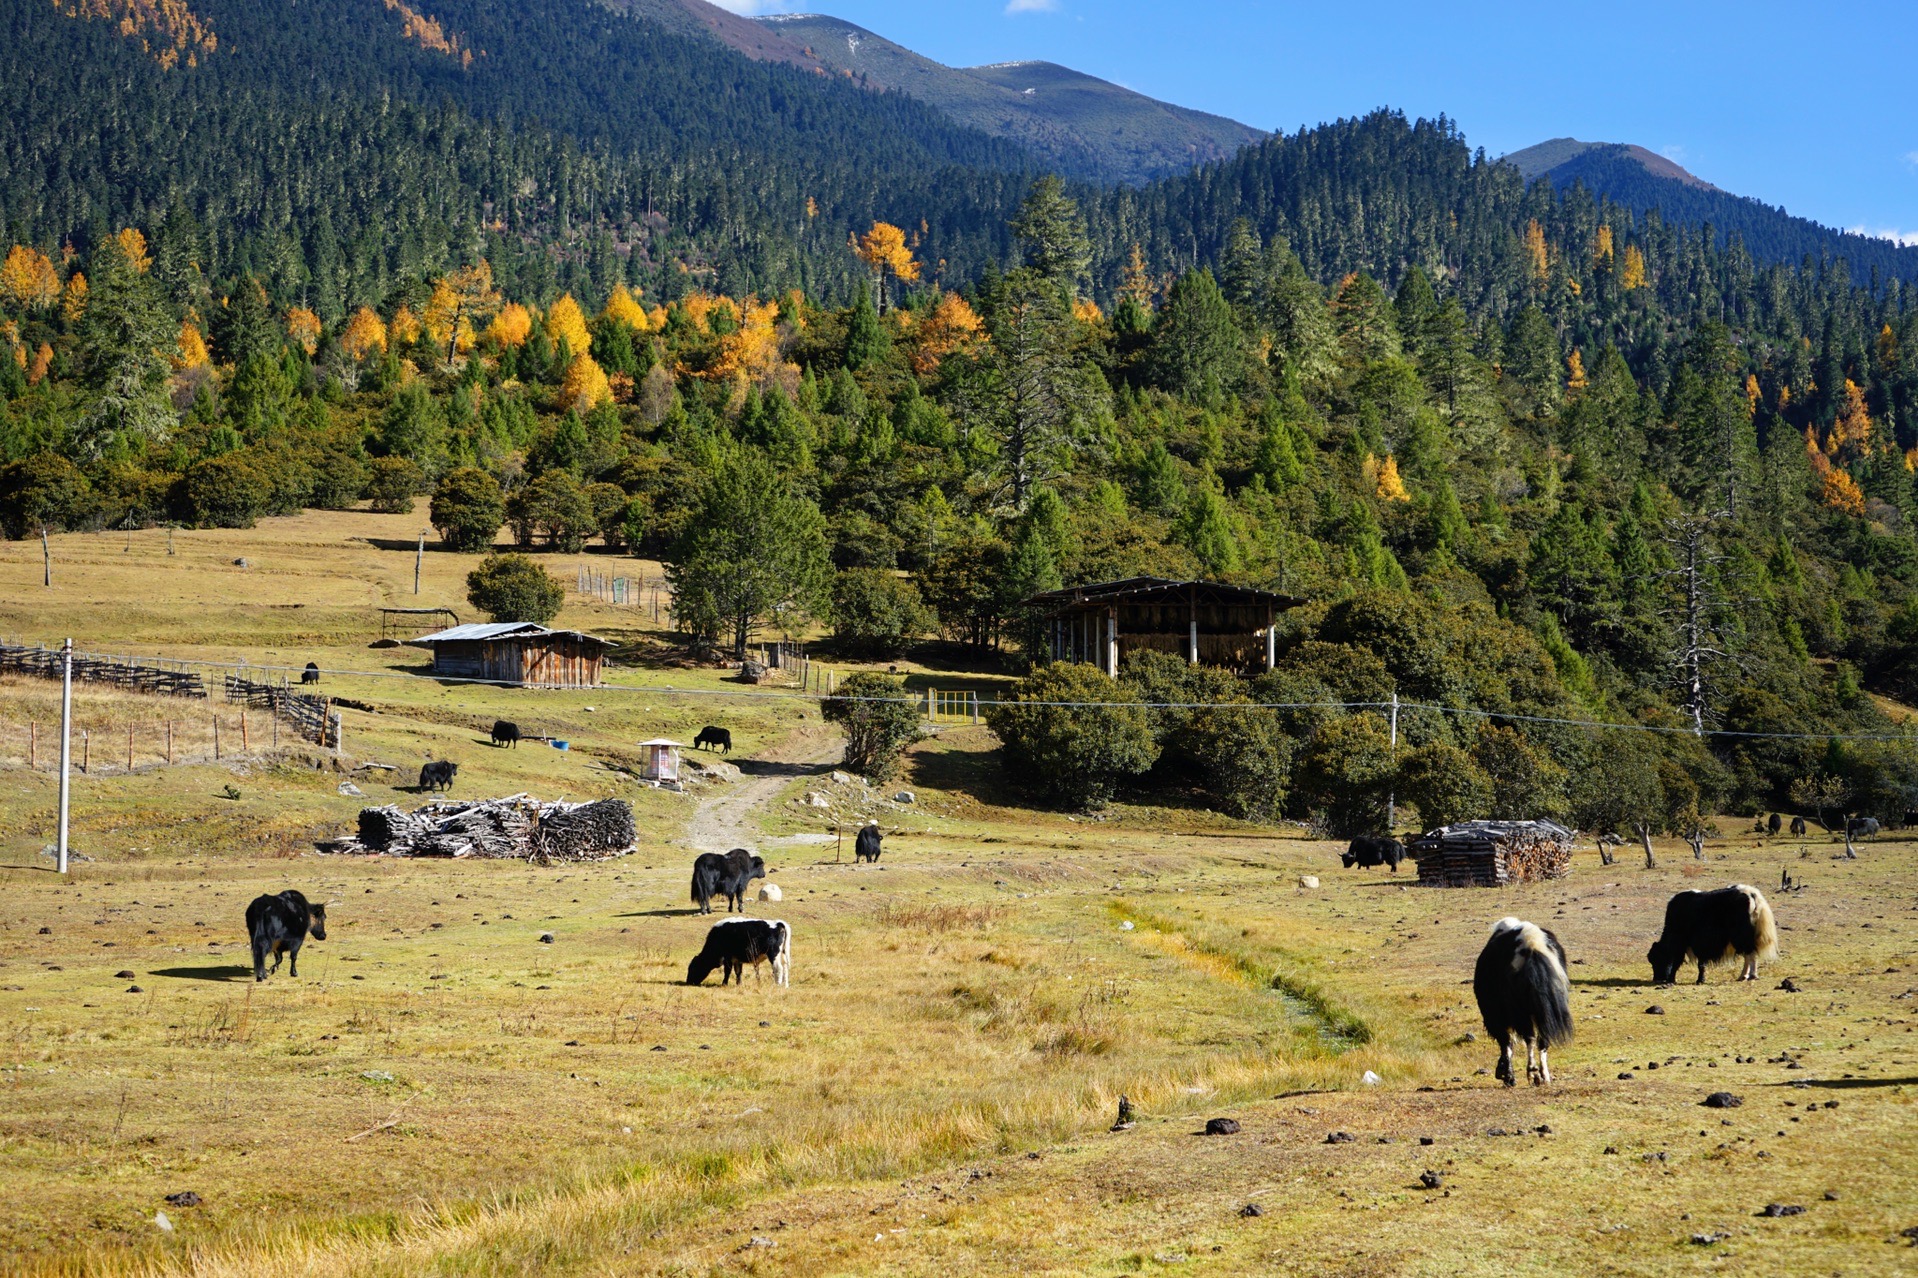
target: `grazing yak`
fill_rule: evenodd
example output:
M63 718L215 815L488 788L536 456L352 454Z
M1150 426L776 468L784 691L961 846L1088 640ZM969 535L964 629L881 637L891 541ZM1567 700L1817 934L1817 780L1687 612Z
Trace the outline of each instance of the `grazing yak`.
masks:
M268 978L266 960L269 954L273 957L273 971L277 972L283 957L289 961L290 975L297 978L297 955L307 936L322 941L326 939L324 904L310 904L299 891L288 890L275 895L261 895L252 901L245 912L257 982Z
M1858 838L1875 838L1880 832L1882 827L1877 819L1869 817L1854 817L1847 820L1846 831L1847 839Z
M422 792L435 789L450 791L450 787L458 769L458 764L448 761L437 761L424 764L420 774L418 788Z
M1780 814L1774 812L1770 815L1766 825L1768 832L1771 836L1776 836L1781 832L1782 820Z
M1497 921L1475 967L1474 990L1486 1030L1502 1047L1495 1075L1508 1086L1515 1086L1512 1056L1512 1038L1523 1039L1527 1050L1528 1080L1534 1085L1551 1083L1547 1051L1553 1046L1570 1041L1573 1031L1565 953L1557 938L1547 930L1512 916Z
M722 895L727 899L729 913L743 910L750 882L767 877L764 860L742 848L736 848L725 854L705 853L696 858L692 874L691 899L703 914L710 914L713 896Z
M493 726L491 732L491 742L496 747L512 746L515 750L521 738L521 731L517 724L509 721L497 720Z
M743 985L743 969L751 965L758 981L760 963L770 962L776 986L789 986L791 947L791 929L785 921L747 918L725 918L709 930L703 949L690 961L687 973L687 985L701 985L713 969L723 969L722 988L730 980Z
M877 821L873 820L859 830L856 838L855 845L856 862L877 862L881 855L881 833Z
M732 738L728 729L707 725L698 733L693 744L695 749L710 747L716 751L730 753L732 746Z
M1393 874L1406 855L1403 845L1388 836L1378 835L1363 835L1353 840L1341 858L1344 868L1351 868L1355 865L1368 868L1386 865Z
M1804 837L1807 832L1807 824L1803 816L1794 816L1790 823L1790 832L1793 837Z
M1710 891L1684 891L1669 900L1662 934L1647 954L1657 984L1675 983L1679 967L1688 959L1697 963L1699 984L1704 984L1707 966L1736 956L1744 959L1740 980L1756 980L1758 960L1776 955L1776 925L1771 909L1759 889L1743 884Z
M302 685L315 685L320 682L321 672L316 663L309 661L305 666L302 672L301 681Z

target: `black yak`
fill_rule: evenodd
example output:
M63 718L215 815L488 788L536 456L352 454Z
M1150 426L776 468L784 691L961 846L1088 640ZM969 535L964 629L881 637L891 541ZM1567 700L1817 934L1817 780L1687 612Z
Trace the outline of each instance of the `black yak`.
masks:
M308 662L302 672L301 681L302 685L315 685L319 683L321 678L320 668L313 662Z
M512 746L515 750L521 738L521 731L517 724L509 721L497 720L493 726L491 732L491 740L494 747Z
M457 772L458 764L448 761L436 761L425 764L422 768L419 779L418 790L422 792L433 789L450 791L450 787Z
M1782 819L1779 813L1771 813L1766 824L1768 832L1771 836L1776 836L1781 832L1782 826Z
M1344 868L1351 868L1355 865L1368 868L1386 865L1394 874L1405 856L1404 847L1397 841L1384 835L1362 835L1353 840L1341 858Z
M266 959L269 954L273 957L273 971L277 972L283 957L289 961L290 976L297 977L297 955L307 936L325 941L325 905L309 903L299 891L288 890L275 895L260 895L249 904L245 915L251 944L256 981L265 981L268 975Z
M757 977L760 963L771 962L775 984L789 986L791 947L791 929L785 921L727 917L710 928L702 951L690 961L687 974L687 985L700 985L715 968L723 969L722 987L731 979L743 985L743 967L751 964Z
M861 828L857 835L855 843L855 852L856 862L878 862L882 849L881 833L876 819Z
M696 858L691 881L691 901L699 907L701 913L711 914L711 899L718 894L726 897L730 912L743 910L748 887L753 880L767 877L764 860L742 848L736 848L725 854L705 853Z
M1573 1031L1564 948L1550 931L1509 916L1496 923L1475 967L1474 990L1486 1030L1502 1047L1495 1075L1508 1086L1515 1086L1511 1041L1516 1035L1527 1047L1528 1079L1535 1085L1552 1083L1547 1053L1551 1047L1571 1040Z
M1647 956L1657 984L1670 984L1676 981L1678 969L1688 959L1697 963L1699 984L1704 984L1707 966L1736 956L1745 959L1740 979L1756 980L1758 960L1776 955L1776 924L1771 910L1761 891L1745 884L1722 889L1680 892L1668 901L1662 935L1651 947Z
M730 730L708 725L698 733L693 744L695 749L704 748L709 746L715 750L730 753L732 742Z
M1803 816L1793 816L1790 825L1790 832L1793 837L1804 837L1807 832L1807 824Z

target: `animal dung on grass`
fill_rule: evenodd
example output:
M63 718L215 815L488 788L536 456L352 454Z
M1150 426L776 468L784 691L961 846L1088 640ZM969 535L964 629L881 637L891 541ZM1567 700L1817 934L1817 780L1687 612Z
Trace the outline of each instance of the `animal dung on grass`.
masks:
M599 861L626 855L635 849L636 829L629 803L611 798L588 803L544 802L523 793L501 799L466 801L435 801L409 814L394 805L363 809L359 815L357 835L318 843L320 852L415 857L471 857L527 860L542 864Z
M1528 821L1472 821L1439 828L1420 837L1408 851L1417 860L1420 885L1447 887L1490 886L1560 879L1569 873L1573 852L1573 832L1548 820Z
M1205 1135L1232 1135L1240 1133L1242 1127L1238 1121L1230 1118L1214 1118L1208 1120L1205 1127Z
M1701 1104L1706 1107L1722 1109L1740 1107L1743 1103L1742 1098L1728 1092L1721 1091L1709 1094Z

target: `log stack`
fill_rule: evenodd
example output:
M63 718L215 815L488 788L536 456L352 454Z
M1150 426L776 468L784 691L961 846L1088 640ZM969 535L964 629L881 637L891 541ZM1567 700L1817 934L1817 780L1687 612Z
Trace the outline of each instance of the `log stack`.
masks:
M1418 864L1420 884L1431 886L1492 886L1559 879L1569 873L1575 833L1549 821L1471 821L1434 830L1413 841L1410 849Z
M471 857L528 860L543 864L605 860L628 854L635 846L636 829L630 806L624 800L610 799L587 803L543 802L525 793L498 799L471 801L439 800L410 813L391 805L361 810L356 835L319 842L321 852L416 857Z

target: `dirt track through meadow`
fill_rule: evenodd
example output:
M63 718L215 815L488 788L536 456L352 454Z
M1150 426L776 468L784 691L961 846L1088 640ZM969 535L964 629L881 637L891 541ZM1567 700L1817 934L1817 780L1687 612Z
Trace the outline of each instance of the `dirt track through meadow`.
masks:
M697 852L724 852L736 847L756 847L763 838L753 814L778 800L783 789L798 777L822 775L830 770L843 748L837 736L820 727L807 727L767 749L760 759L731 760L743 773L741 781L724 784L716 793L700 800L682 839Z

